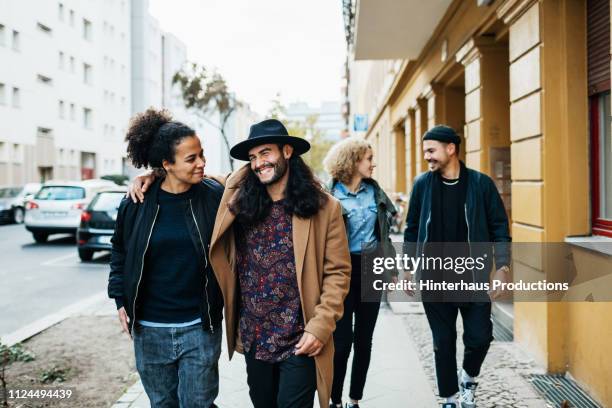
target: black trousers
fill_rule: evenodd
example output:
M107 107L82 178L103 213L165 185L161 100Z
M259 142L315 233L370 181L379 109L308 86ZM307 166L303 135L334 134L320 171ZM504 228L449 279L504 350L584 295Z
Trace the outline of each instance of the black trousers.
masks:
M479 373L492 340L491 303L487 302L457 303L423 302L424 308L432 333L433 338L437 381L440 397L444 398L453 396L459 391L457 373L456 348L456 320L459 311L462 317L464 330L463 337L464 349L463 368L469 376L476 377Z
M249 386L249 395L255 408L313 408L316 389L316 368L314 358L303 355L294 355L280 363L270 363L254 359L254 348L245 355L247 374L247 382Z
M361 400L371 359L372 339L380 307L380 300L376 302L361 302L361 259L359 255L351 254L352 270L350 289L344 301L344 313L342 317L337 323L336 329L333 335L335 349L334 360L334 376L331 395L332 402L339 405L342 399L343 385L346 373L349 355L353 346L353 356L349 397L355 400Z

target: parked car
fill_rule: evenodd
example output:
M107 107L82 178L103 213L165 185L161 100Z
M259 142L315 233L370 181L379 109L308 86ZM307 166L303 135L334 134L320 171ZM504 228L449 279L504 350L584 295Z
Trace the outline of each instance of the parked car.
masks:
M63 233L76 234L80 221L82 212L87 206L96 193L102 190L116 186L113 182L104 180L95 179L83 181L68 182L62 181L51 181L44 183L39 192L26 205L25 228L32 233L35 241L39 243L46 242L49 235Z
M35 193L39 191L41 187L41 183L29 183L22 186L0 187L0 221L19 224L24 222L25 208L27 201L31 199Z
M81 221L77 233L77 242L79 258L83 261L88 261L92 259L94 252L104 250L111 250L111 244L110 240L114 232L118 209L122 199L126 194L127 189L124 187L118 187L106 190L97 193L86 208L81 215Z

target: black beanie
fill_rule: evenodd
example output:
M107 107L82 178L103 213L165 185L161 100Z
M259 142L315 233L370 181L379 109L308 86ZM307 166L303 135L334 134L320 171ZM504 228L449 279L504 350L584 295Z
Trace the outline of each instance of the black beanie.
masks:
M431 129L426 132L423 137L423 140L434 140L445 143L453 143L458 146L460 145L461 141L455 130L450 127L443 125L436 125Z

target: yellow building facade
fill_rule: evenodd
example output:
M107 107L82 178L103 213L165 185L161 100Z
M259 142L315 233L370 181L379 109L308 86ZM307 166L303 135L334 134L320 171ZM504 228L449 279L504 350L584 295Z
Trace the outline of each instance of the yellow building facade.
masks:
M598 7L593 13L601 13L601 1L571 0L435 1L419 14L413 11L428 1L360 0L357 4L355 36L351 66L351 112L368 115L369 128L363 135L373 144L378 164L375 177L388 192L410 192L413 178L428 168L422 157L420 140L424 132L436 124L446 124L454 128L462 137L461 155L467 166L490 175L498 186L511 220L513 242L572 242L579 236L611 244L612 240L608 225L612 212L606 210L610 204L610 169L609 133L600 134L601 146L593 141L593 115L599 107L603 122L609 123L610 113L609 97L610 7L607 3L607 82L591 88L592 66L589 47L591 35L601 35L588 24L606 25L589 14L589 8ZM612 406L612 302L537 303L515 302L513 310L514 337L548 372L569 374L604 406ZM578 275L612 270L610 255L572 245L573 256L582 260ZM522 274L536 275L543 279L552 272L545 259L540 264L514 271L515 279Z

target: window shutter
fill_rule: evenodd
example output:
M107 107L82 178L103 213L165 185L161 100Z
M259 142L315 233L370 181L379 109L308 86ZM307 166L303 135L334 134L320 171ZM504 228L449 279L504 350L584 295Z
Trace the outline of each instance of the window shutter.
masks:
M588 86L589 96L606 91L610 90L610 0L587 0L587 38Z

